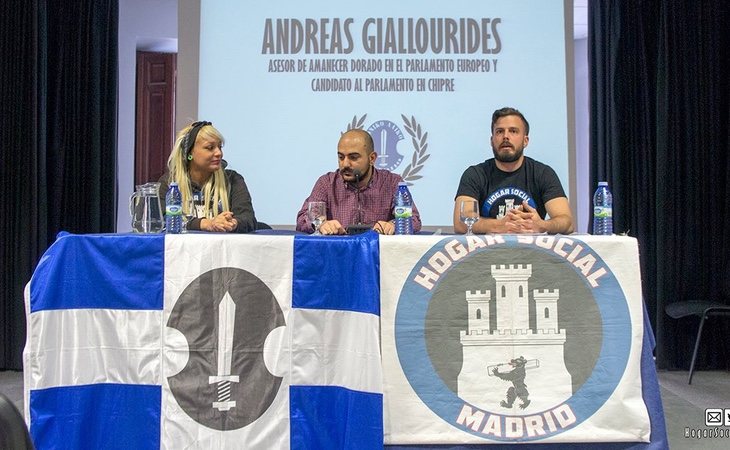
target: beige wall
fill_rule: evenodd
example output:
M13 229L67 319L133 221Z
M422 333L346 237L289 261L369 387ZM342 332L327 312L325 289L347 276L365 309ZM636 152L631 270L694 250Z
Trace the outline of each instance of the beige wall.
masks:
M177 49L178 22L177 15L178 0L120 0L119 5L118 50L118 99L117 122L117 232L131 232L131 221L129 211L129 198L134 190L134 170L136 75L136 50L176 53Z
M200 0L178 0L178 44L176 100L176 130L180 129L192 121L198 120L198 89L199 55L200 17Z

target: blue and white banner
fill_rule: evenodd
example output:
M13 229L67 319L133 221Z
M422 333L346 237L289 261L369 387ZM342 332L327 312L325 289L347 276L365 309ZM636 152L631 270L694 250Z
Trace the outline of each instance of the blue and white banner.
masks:
M378 266L371 261L378 251L378 239L370 235L332 240L311 237L194 234L173 236L109 235L88 236L62 235L43 257L26 290L28 334L24 356L25 409L36 448L197 448L206 449L245 448L382 448L382 379L379 342L379 299Z
M651 431L649 416L642 394L641 358L644 330L637 240L618 236L489 236L401 236L381 238L381 303L384 386L385 444L472 444L534 442L650 442Z

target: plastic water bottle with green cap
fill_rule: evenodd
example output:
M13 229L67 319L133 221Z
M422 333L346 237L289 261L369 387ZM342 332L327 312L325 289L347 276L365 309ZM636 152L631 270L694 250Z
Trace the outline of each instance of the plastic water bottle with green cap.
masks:
M598 187L593 196L594 213L593 226L593 235L609 235L613 234L612 217L612 194L608 187L608 183L604 181L599 182Z

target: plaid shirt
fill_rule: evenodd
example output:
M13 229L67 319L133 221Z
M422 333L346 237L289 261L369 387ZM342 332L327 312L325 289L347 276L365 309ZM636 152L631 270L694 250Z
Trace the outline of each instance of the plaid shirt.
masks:
M389 171L373 169L373 173L367 186L357 189L342 179L338 171L328 173L320 177L315 184L310 195L304 202L297 215L297 231L310 233L314 230L307 216L307 206L309 201L325 201L327 209L327 220L337 219L343 227L359 223L371 225L378 221L389 221L394 219L393 213L394 197L399 182L403 181L400 176ZM420 215L414 201L413 212L413 224L414 232L420 231L421 227Z

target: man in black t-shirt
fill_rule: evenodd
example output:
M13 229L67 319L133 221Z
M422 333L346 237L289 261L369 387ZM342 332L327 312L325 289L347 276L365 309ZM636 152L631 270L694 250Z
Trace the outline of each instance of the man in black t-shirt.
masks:
M552 168L524 155L523 152L529 141L529 124L521 113L513 108L503 108L494 112L492 119L492 131L491 142L494 158L468 168L463 174L456 194L453 220L455 233L465 233L466 225L460 221L461 200L477 200L481 216L472 229L476 234L497 233L535 233L568 234L574 231L573 219L568 200L557 176Z

